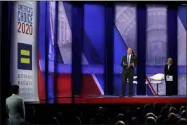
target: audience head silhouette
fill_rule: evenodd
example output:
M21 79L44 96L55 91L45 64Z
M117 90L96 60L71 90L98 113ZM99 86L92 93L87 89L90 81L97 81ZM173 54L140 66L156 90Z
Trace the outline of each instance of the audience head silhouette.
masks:
M12 93L13 94L14 94L18 95L19 93L19 86L18 85L14 85L11 87Z
M158 117L154 115L156 114L151 113L147 113L146 116L146 118L151 117L153 117L156 121L157 118Z
M145 124L146 125L157 125L157 122L155 118L153 117L148 117L147 119L146 117Z
M124 122L120 120L121 121L117 121L115 125L125 125L125 123Z
M184 118L182 118L178 120L177 124L180 125L186 125L187 124L187 120Z
M127 106L120 106L112 108L106 107L108 106L101 107L97 106L92 108L91 107L85 108L87 107L81 108L80 107L77 111L74 107L68 110L59 108L54 108L55 112L49 113L44 112L44 114L40 112L46 110L47 107L43 106L39 108L35 107L26 108L32 112L33 112L34 109L34 113L30 113L27 117L29 121L30 122L36 124L46 124L50 122L50 123L55 124L84 124L88 123L93 124L98 124L102 125L106 124L123 125L127 124L128 125L138 125L142 124L147 125L167 125L171 124L180 125L186 125L187 121L186 120L186 110L182 106L178 111L178 107L167 105L164 106L160 104L161 106L157 114L151 111L152 104L148 104L144 105L139 105L138 107L132 108L131 108ZM69 114L69 112L76 112L73 114ZM183 108L183 109L182 113L178 113L180 112L182 108ZM162 111L160 113L160 111L162 107ZM88 113L87 110L91 110ZM86 111L83 110L86 108ZM15 87L18 88L18 86Z
M186 110L183 110L181 114L181 118L186 118Z

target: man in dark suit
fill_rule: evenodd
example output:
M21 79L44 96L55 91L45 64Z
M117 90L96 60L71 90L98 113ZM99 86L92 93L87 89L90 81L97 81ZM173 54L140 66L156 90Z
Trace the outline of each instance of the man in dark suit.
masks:
M121 63L122 68L123 66L122 77L122 87L121 96L119 97L123 97L125 93L127 80L128 78L129 84L129 96L132 96L133 94L133 82L134 72L134 68L136 64L136 56L132 54L132 49L130 48L128 48L127 53L127 55L123 56Z
M168 58L167 63L164 68L165 79L166 85L166 95L169 96L174 95L172 94L173 88L172 89L173 83L173 81L167 81L167 77L172 76L174 80L174 73L173 69L174 71L172 63L172 58Z

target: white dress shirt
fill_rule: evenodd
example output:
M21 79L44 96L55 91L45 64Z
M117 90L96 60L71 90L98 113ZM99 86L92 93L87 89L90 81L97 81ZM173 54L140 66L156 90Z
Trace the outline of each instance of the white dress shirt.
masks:
M170 65L168 65L168 71L170 69Z
M131 54L129 55L127 55L127 60L128 66L130 66Z

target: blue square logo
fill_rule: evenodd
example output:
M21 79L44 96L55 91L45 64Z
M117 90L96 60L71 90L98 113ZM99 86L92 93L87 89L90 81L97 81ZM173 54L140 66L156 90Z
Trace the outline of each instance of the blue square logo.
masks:
M32 45L22 43L18 43L18 69L27 70L32 70Z

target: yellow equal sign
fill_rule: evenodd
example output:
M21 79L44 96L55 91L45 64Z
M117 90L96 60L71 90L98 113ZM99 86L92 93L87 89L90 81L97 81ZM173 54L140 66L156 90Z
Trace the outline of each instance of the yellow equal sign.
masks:
M26 56L30 56L30 51L28 50L21 49L21 55Z
M30 64L30 57L24 58L26 57L21 57L21 58L20 62L26 64ZM30 51L28 50L21 49L21 55L24 56L30 56Z
M30 58L21 58L21 63L28 64L30 64Z

